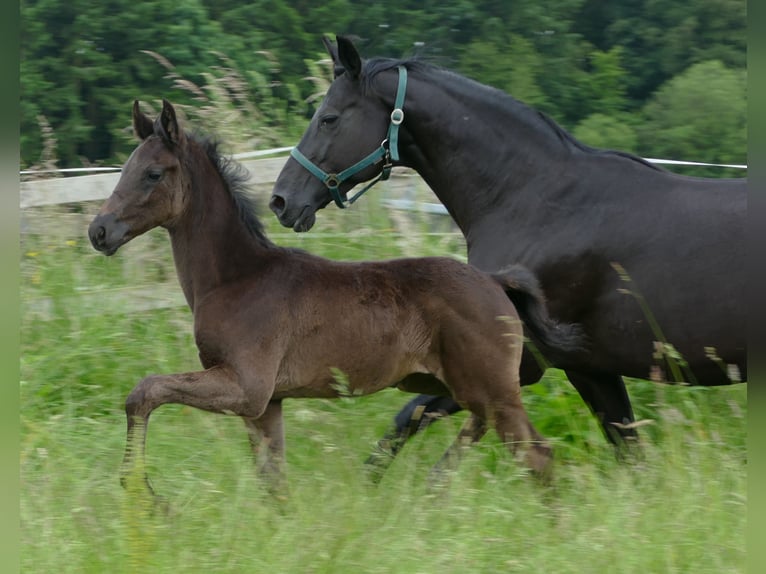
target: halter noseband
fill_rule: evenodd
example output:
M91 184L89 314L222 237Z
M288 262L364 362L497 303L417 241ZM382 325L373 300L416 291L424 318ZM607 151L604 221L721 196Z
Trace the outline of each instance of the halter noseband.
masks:
M326 173L298 150L297 146L291 150L291 156L312 174L324 183L337 206L345 210L344 200L352 204L364 193L379 181L388 179L394 162L399 160L398 139L399 127L404 119L403 107L406 89L407 77L406 67L398 65L399 79L394 109L391 113L387 137L376 150L355 164L339 173ZM339 189L340 184L352 176L366 168L381 161L385 161L381 174L352 197L346 200L342 198Z

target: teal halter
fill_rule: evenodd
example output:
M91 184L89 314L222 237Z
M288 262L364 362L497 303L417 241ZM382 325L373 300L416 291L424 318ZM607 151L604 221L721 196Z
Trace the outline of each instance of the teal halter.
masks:
M379 181L388 179L394 162L399 161L398 138L399 127L404 119L403 107L406 89L407 77L407 69L403 66L398 66L399 80L394 109L391 113L387 137L376 150L355 164L339 173L326 173L298 150L296 145L291 151L291 156L312 174L324 183L337 206L341 209L345 209L344 201L347 201L349 205L353 203L364 193ZM366 168L381 161L384 161L383 169L380 175L349 199L343 200L339 190L339 185L352 176Z

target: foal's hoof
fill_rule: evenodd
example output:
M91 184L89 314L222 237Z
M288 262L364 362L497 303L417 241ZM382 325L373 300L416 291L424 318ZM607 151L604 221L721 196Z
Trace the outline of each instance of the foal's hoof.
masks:
M148 488L135 489L127 488L126 493L128 500L129 508L135 512L142 513L146 516L154 516L158 515L170 516L172 508L169 500L161 495L157 495L154 491Z
M147 475L137 476L136 473L127 472L120 475L120 484L122 488L130 492L146 491L153 496L156 496L155 492L150 483Z
M543 441L538 441L526 445L524 453L517 453L517 461L521 462L527 468L528 475L533 477L539 484L546 485L552 484L553 476L553 464L554 462L553 451L550 445Z

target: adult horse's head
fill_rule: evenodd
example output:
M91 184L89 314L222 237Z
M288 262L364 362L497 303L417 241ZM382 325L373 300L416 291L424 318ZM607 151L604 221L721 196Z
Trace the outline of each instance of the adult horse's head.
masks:
M392 106L373 94L363 73L361 59L350 39L337 36L337 47L325 39L324 43L334 62L335 77L321 105L314 115L306 131L276 181L269 206L284 226L291 227L296 231L307 231L314 225L316 212L334 200L339 207L343 207L351 188L380 174L387 176L392 164L398 159L398 128L404 117L400 108L392 112ZM397 103L404 98L405 83L400 85ZM396 84L391 84L391 99L397 90ZM402 73L406 81L406 69Z
M133 128L141 143L133 152L123 167L120 179L112 194L105 202L89 227L88 234L94 248L108 255L112 255L125 243L157 226L170 226L183 210L185 203L184 195L188 189L180 164L187 140L177 121L174 107L164 99L162 112L154 122L140 111L138 101L133 102Z

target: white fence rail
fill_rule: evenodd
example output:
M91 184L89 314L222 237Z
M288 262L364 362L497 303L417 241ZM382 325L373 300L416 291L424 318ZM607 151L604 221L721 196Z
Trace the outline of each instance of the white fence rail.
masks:
M20 197L22 232L45 236L60 235L71 237L82 236L93 214L71 212L60 209L46 209L52 206L104 200L111 194L119 178L119 168L83 168L76 170L57 170L64 173L87 171L89 175L47 178L21 182ZM128 313L164 308L185 306L185 301L174 279L166 283L149 287L139 285L122 288L81 293L72 297L85 303L75 306L75 299L64 307L76 308L81 315L102 314L106 308L119 309ZM392 174L391 179L381 185L386 191L383 204L395 210L433 214L447 214L446 209L433 195L419 176L411 170L398 168ZM282 157L263 157L285 152L291 147L234 155L251 174L251 182L256 193L268 194L287 158ZM54 301L48 297L33 297L22 297L23 314L26 320L37 319L47 320L53 317ZM714 165L695 162L680 162L669 160L648 160L658 163L690 165ZM135 253L132 262L127 258L126 265L141 266L143 250ZM748 168L743 165L719 165L719 167ZM54 170L43 170L33 174L47 174ZM20 172L23 176L34 175L30 172ZM113 305L104 305L108 299ZM410 219L403 215L399 219ZM102 173L110 169L112 173Z
M111 173L102 173L60 178L52 178L21 182L20 205L22 209L41 206L104 199L110 195L119 178L119 168L83 168L75 170L60 170L22 171L20 175L45 174L59 172L116 170ZM259 159L251 159L263 156L284 153L293 148L284 147L273 149L235 154L233 157L241 162L251 173L251 181L254 185L265 184L273 184L287 157L275 157ZM646 158L647 161L658 164L731 168L747 170L747 164L716 164L699 162ZM416 205L406 200L391 200L393 208L414 209L434 213L446 213L445 209L438 204ZM420 177L408 170L407 177ZM402 174L401 170L396 170L393 175Z
M23 209L48 205L99 200L107 198L113 190L120 176L119 172L65 177L61 177L28 181L22 181L20 189L20 207ZM251 180L253 184L264 184L273 183L286 160L286 157L278 157L245 161L241 162L251 173Z

